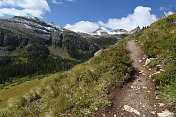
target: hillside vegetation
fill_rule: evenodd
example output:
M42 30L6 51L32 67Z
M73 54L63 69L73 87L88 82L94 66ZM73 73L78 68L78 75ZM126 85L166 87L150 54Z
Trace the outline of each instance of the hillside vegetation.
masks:
M10 104L11 102L11 101L15 100L25 94L29 92L30 90L31 89L39 85L41 84L39 83L41 83L43 79L35 78L34 80L30 80L23 82L21 80L17 80L19 81L12 84L11 85L3 86L3 89L0 89L0 107L2 107L6 105L7 103ZM23 79L26 80L26 78Z
M76 66L69 71L61 73L57 73L53 75L48 77L42 84L35 89L30 91L29 93L23 96L17 100L13 102L5 108L1 110L0 116L39 116L47 116L51 115L56 117L59 116L85 116L92 115L92 113L96 111L97 108L104 106L110 105L110 101L108 97L108 88L110 85L118 83L121 84L131 79L131 75L133 70L131 65L132 61L128 59L127 51L125 48L126 44L126 40L121 40L119 43L100 53L95 57L84 63Z
M154 79L158 89L160 90L160 95L165 99L164 101L168 102L168 106L172 107L172 109L176 111L176 14L169 16L168 18L162 19L151 25L152 26L148 28L134 37L135 40L139 40L138 41L142 46L142 48L149 58L156 58L150 62L149 66L152 67L157 67L155 66L160 65L164 66L165 71L162 72L162 75L155 76L151 77Z

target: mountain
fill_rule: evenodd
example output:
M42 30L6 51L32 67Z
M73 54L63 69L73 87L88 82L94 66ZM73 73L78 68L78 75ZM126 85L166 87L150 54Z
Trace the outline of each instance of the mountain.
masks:
M27 33L28 33L39 36L39 37L41 36L45 37L46 36L50 36L50 33L55 31L59 31L63 30L63 28L56 25L56 24L43 21L36 17L27 17L19 16L15 16L15 17L7 19L5 19L1 18L0 21L0 27L3 28L10 29L14 31L12 32L24 33L22 32ZM27 32L24 31L27 30Z
M38 18L29 17L15 16L15 17L7 19L0 19L0 25L1 31L0 38L1 56L6 55L16 54L15 50L18 48L18 50L24 49L27 51L34 51L34 49L31 45L35 42L49 50L52 54L60 55L63 58L72 58L81 59L81 56L92 56L99 48L93 43L89 40L84 38L78 34L75 33L58 26L53 23L49 23L41 20Z
M136 34L142 30L142 29L139 28L141 27L136 27L138 28L133 29L130 31L128 31L124 29L118 29L110 31L107 30L103 28L99 28L96 30L90 33L90 35L97 35L101 36L110 35L122 35L120 34L132 35Z
M110 31L107 30L103 28L98 28L98 29L90 33L90 35L102 35L100 36L109 35L113 35L124 34L128 34L128 31L127 31L123 29L118 29Z
M127 34L129 32L127 30L121 29L115 29L117 30L113 30L109 33L112 34Z
M81 63L93 57L95 52L97 52L100 48L93 42L89 39L82 36L74 32L70 31L58 26L53 23L49 23L41 20L37 18L29 17L16 16L12 18L0 19L0 89L8 84L15 83L21 81L22 77L37 75L44 75L52 73L59 72L67 70L71 68L76 64ZM26 81L28 78L23 78L22 81Z
M101 28L96 29L98 30L92 32L91 35L108 35L108 32L105 30Z
M134 35L140 32L141 31L143 30L141 29L140 28L139 26L129 32L128 33L128 34L133 35Z

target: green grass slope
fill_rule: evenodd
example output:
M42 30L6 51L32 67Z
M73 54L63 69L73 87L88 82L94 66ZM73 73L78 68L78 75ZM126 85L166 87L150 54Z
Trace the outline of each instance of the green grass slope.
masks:
M114 46L113 46L106 50L104 50L95 57L84 63L76 66L70 70L62 73L57 73L46 78L44 82L39 86L25 95L15 101L5 108L0 110L0 117L13 116L28 116L32 117L39 116L52 116L56 117L61 116L89 116L93 114L96 110L96 108L100 108L100 107L109 105L110 101L108 97L108 86L118 83L123 83L131 79L131 75L133 70L131 65L132 61L128 57L126 48L126 40L122 40Z
M10 105L15 100L19 97L27 93L33 88L39 85L42 81L42 79L34 79L36 80L27 81L23 83L14 85L15 84L8 86L4 87L4 89L0 89L0 107L2 107L6 105L6 104Z
M168 104L168 106L172 107L172 108L176 113L176 14L173 15L169 16L168 18L162 19L153 24L148 28L134 37L134 39L139 40L137 41L141 44L144 51L149 57L152 57L157 58L150 62L150 66L152 67L155 67L156 65L161 64L164 66L165 71L159 76L155 76L151 77L155 80L157 86L160 90L160 95L162 95L162 96Z

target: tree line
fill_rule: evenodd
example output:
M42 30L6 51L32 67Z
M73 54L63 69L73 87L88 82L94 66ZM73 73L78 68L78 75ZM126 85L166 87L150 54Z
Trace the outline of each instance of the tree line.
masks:
M17 79L25 76L28 75L36 74L37 75L45 74L58 72L60 71L64 71L69 69L80 62L76 61L77 60L64 59L60 58L62 57L51 55L48 56L35 54L30 54L25 58L17 56L10 56L0 57L0 84L4 84L4 86L6 82L11 82L14 80L12 79Z

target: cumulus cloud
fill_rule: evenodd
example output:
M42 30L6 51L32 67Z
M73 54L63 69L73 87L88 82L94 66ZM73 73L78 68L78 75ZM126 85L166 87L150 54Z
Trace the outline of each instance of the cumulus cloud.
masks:
M81 22L77 22L77 23L72 25L68 24L65 26L65 28L76 32L81 32L88 33L93 31L99 28L99 25L97 23L86 21L79 21Z
M12 15L13 17L13 15L28 16L28 15L30 16L39 17L41 18L43 14L47 11L50 11L50 6L49 6L47 1L45 0L0 0L0 16Z
M157 20L157 17L154 15L150 13L151 9L152 8L147 7L139 6L134 9L134 13L132 14L130 14L126 17L122 17L121 19L111 18L109 19L107 23L99 22L100 25L113 29L125 29L129 31L137 27L138 26L142 28L144 26L149 26L149 25Z
M113 30L116 29L124 29L129 31L139 26L139 27L148 26L152 24L153 22L157 21L157 17L153 14L151 14L151 9L152 8L148 7L139 6L134 9L134 13L133 14L129 14L127 17L123 17L119 19L115 18L111 18L105 23L101 21L99 21L96 23L82 21L72 25L68 24L64 27L67 28L69 27L70 30L76 31L76 28L79 29L80 32L91 32L95 30L96 30L97 27L104 27L109 29L109 28ZM87 23L88 22L89 29L85 27ZM83 25L77 25L81 23ZM83 29L85 30L82 30Z

